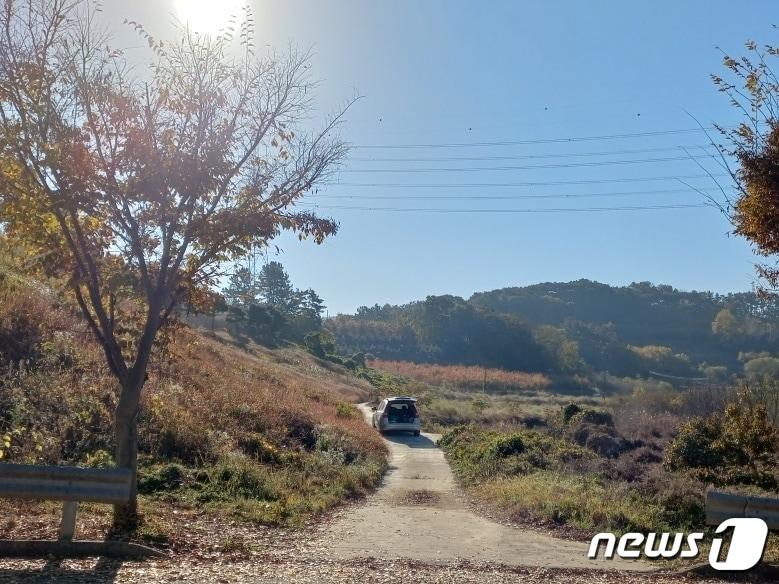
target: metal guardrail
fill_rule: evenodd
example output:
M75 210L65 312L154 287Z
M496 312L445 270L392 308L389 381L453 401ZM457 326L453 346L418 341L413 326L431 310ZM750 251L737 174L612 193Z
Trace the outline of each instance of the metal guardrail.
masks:
M132 472L128 469L100 469L10 464L0 464L0 498L97 502L114 504L128 501L131 493Z
M755 497L722 492L710 488L706 494L705 505L706 525L718 525L727 519L736 518L753 517L763 519L771 531L779 531L779 498L765 497Z
M156 550L133 543L114 541L73 541L78 502L95 502L111 504L125 503L130 500L133 476L129 469L95 469L72 467L25 465L2 463L0 467L0 498L31 500L58 500L64 502L59 537L59 541L25 540L0 540L0 557L39 557L51 554L64 557L103 555L113 557L139 557L164 554Z

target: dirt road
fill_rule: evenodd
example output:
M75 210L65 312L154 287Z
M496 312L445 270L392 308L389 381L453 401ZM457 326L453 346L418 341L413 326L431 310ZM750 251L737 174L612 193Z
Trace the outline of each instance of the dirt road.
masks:
M592 568L628 570L650 570L650 566L639 562L603 560L595 561L586 558L587 544L557 539L540 532L506 526L477 515L464 504L443 453L436 445L438 435L426 434L416 437L409 434L385 435L391 454L389 471L382 486L365 503L342 514L326 535L334 556L343 559L378 557L400 558L430 562L453 562L464 560L518 566L565 568ZM362 404L361 409L369 421L370 409Z

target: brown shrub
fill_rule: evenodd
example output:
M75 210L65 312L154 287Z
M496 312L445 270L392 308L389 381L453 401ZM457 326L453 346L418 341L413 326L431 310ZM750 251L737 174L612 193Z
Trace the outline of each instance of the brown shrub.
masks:
M383 444L359 416L343 417L343 398L353 398L357 390L346 377L326 370L313 371L308 377L300 373L300 364L273 363L255 358L245 351L226 346L215 340L204 338L184 328L169 349L173 358L169 374L150 381L143 404L146 435L150 438L147 450L187 461L214 458L234 448L268 458L269 447L311 450L316 446L316 427L323 424L332 426L364 446L362 455L374 455L384 452ZM158 443L154 441L163 437L166 441Z
M600 433L590 434L584 444L586 447L602 456L609 458L615 458L625 449L624 442L621 438L612 436L606 433Z
M37 360L41 358L45 352L43 345L44 341L52 341L56 332L68 332L74 328L80 331L84 328L78 325L78 321L65 311L52 306L52 301L43 294L19 286L3 287L2 273L0 276L0 371L6 370L9 366L21 364L26 367L34 367Z

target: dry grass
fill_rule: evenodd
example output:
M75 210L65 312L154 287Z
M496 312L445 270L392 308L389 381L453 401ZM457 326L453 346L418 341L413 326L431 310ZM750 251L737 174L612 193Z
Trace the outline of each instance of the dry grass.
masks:
M481 501L486 501L511 519L521 523L538 523L551 526L565 525L578 528L588 533L606 529L621 532L658 530L663 527L659 505L649 497L643 497L621 485L606 483L596 477L566 473L541 471L531 474L497 478L473 487L471 493Z
M388 372L417 380L427 384L465 390L481 390L483 386L485 377L485 369L477 366L448 365L426 364L403 361L387 361L378 359L370 362L370 366ZM548 388L551 383L550 379L543 374L508 371L500 369L486 369L486 388L488 392L510 392L528 390L543 390Z
M320 362L302 351L287 350L279 354L255 346L242 350L183 329L172 346L170 367L161 378L153 379L146 390L143 405L152 439L172 419L181 418L180 430L188 429L187 419L195 423L194 433L202 434L204 429L212 429L228 435L217 439L223 443L207 445L203 451L188 453L196 458L207 458L222 451L241 450L240 441L252 433L260 433L267 439L277 444L293 447L303 446L312 439L316 426L327 425L335 428L373 454L384 453L383 444L359 417L346 417L338 414L338 406L346 402L355 402L367 399L370 389L367 384L345 372L322 366ZM154 445L149 443L150 451L155 451Z
M430 389L421 394L420 406L423 423L426 431L440 432L449 427L471 423L487 426L511 426L519 424L534 425L543 425L550 414L555 413L571 402L584 406L599 405L599 401L592 398L570 396L544 392L524 392L516 395L512 394L495 395Z
M254 523L296 525L349 498L359 496L380 482L386 463L386 449L379 436L365 424L351 403L367 400L374 388L342 367L320 361L302 351L290 348L271 351L257 346L239 347L228 338L208 337L183 325L168 331L169 344L154 356L139 413L141 507L149 516L138 537L164 540L176 520L155 524L155 518L169 516L173 509L195 509L216 516L228 515ZM0 272L0 309L0 435L11 435L11 448L3 447L3 461L43 464L113 465L112 419L117 397L116 384L105 366L103 354L74 311L42 286L30 287L23 279L10 280ZM23 520L56 525L56 506L42 504L17 516L15 505L0 506L0 530L17 537L32 527ZM81 521L101 521L109 510L87 507Z

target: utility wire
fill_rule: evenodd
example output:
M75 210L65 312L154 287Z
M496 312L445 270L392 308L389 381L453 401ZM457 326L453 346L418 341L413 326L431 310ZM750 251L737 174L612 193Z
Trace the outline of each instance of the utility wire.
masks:
M637 211L702 208L713 206L706 203L698 204L659 205L651 206L594 207L572 208L547 208L525 209L462 209L440 208L410 208L388 207L352 206L315 206L307 207L313 210L347 210L370 211L401 212L448 213L496 213L519 214L554 213L606 212Z
M703 192L720 192L717 188L695 190L665 189L606 193L602 192L590 193L558 194L526 194L504 195L362 195L340 194L318 194L309 198L309 202L314 199L346 199L369 200L501 200L566 199L613 197L625 197L655 195L684 195L699 194Z
M604 135L545 139L492 141L480 142L454 143L406 144L399 144L383 145L379 144L354 146L353 149L410 149L479 147L488 146L504 146L538 144L547 144L577 142L597 141L638 138L658 136L700 133L716 130L716 128L697 127L685 129Z
M558 163L522 166L463 167L423 168L380 168L358 169L345 169L340 172L344 173L417 173L440 172L480 172L503 171L549 169L558 168L600 167L605 166L641 164L678 161L686 161L704 158L711 158L711 155L688 155L675 157L663 157L644 159L578 162L574 163Z
M497 187L501 188L567 185L597 184L643 182L688 180L693 179L707 179L729 177L726 173L703 174L685 175L626 178L598 179L588 179L557 181L504 182L496 183L387 183L375 182L371 183L357 182L335 182L331 181L323 184L329 186L370 187L393 188L488 188Z
M377 158L373 157L361 158L349 158L349 162L441 162L464 161L483 161L516 160L570 158L635 154L644 153L651 153L693 150L700 150L705 151L713 147L709 145L695 145L637 149L630 149L588 152L539 154L491 156L461 156L414 158Z

